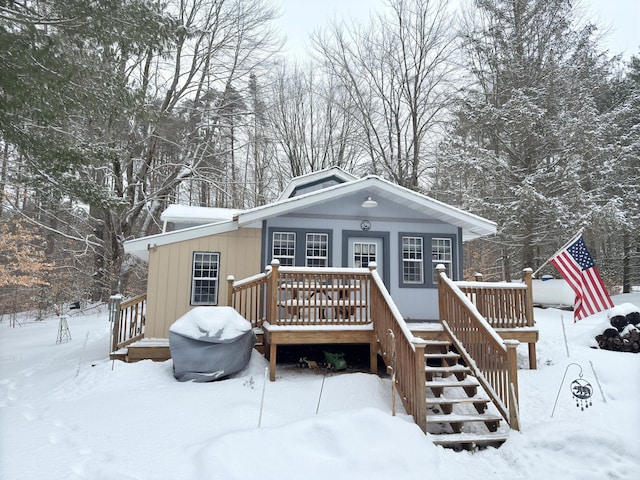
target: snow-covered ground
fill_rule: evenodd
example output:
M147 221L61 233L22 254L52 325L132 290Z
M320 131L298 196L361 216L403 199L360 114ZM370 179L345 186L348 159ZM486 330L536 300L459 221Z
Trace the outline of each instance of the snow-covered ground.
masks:
M593 330L607 317L604 312L574 324L571 313L554 309L536 309L535 314L540 333L537 371L519 370L522 432L511 431L509 440L499 449L458 453L435 446L406 415L391 416L390 380L363 373L334 374L323 379L322 375L290 366L279 366L277 382L265 384L262 417L260 413L266 361L255 351L248 368L231 379L210 383L179 383L173 378L171 361L156 363L146 361L131 365L107 360L109 340L108 316L105 309L69 317L72 342L57 344L58 318L35 322L24 318L21 327L10 328L6 320L0 324L0 479L46 479L278 479L418 479L429 478L630 480L640 478L640 355L590 349ZM581 366L583 377L594 387L593 406L583 411L576 407L568 385L579 376ZM640 294L613 297L616 304L628 302L640 307ZM519 361L526 367L526 346L520 346ZM565 346L561 316L568 341Z

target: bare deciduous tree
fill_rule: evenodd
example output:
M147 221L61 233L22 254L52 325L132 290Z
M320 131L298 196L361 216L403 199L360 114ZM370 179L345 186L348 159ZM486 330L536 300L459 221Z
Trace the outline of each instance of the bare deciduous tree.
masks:
M389 0L389 10L372 18L370 26L350 28L334 23L329 31L315 35L314 44L330 72L349 94L357 112L354 118L362 133L363 148L367 151L371 172L386 176L398 184L417 190L428 166L428 156L440 129L442 114L449 101L449 75L452 71L453 33L451 17L443 0Z
M284 179L333 166L338 166L348 170L354 169L362 153L358 147L356 125L353 115L353 107L351 99L343 85L336 82L335 78L315 71L312 65L304 68L295 65L291 71L281 68L276 77L272 94L274 105L269 111L269 119L286 160L281 166Z

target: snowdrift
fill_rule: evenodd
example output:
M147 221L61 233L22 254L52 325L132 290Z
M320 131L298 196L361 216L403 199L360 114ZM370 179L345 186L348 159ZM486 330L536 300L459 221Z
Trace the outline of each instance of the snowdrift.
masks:
M180 381L208 382L222 378L242 370L249 361L256 338L249 322L231 307L196 307L177 320L170 328L169 337L169 345L174 367L174 377Z

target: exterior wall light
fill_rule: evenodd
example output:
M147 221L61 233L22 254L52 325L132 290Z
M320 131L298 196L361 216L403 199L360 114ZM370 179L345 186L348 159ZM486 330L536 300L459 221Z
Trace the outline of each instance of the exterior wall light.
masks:
M374 208L378 206L378 203L369 196L361 205L361 207L366 208Z

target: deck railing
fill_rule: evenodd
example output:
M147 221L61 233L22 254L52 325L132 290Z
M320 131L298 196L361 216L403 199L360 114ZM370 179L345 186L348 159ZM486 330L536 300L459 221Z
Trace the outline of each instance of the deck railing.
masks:
M110 298L109 303L109 317L112 327L112 340L111 351L114 352L144 337L144 332L146 309L146 294L142 294L130 299L123 301L121 295L115 295Z
M254 327L260 327L265 320L272 325L302 325L306 326L323 325L354 325L370 323L369 298L371 276L368 269L317 267L312 268L280 266L276 260L262 273L237 282L231 275L228 279L229 285L228 304L237 310L251 322Z
M505 420L514 429L519 430L517 361L516 348L519 342L510 340L502 340L458 285L447 277L443 266L438 266L438 289L440 318L445 330L451 338L454 345L494 403ZM500 296L496 289L494 292Z
M272 286L270 291L271 313L270 323L276 325L349 325L370 323L369 298L371 276L368 269L340 268L322 267L308 268L280 266L276 263L272 263Z
M227 305L234 308L246 319L251 323L252 327L260 327L265 320L269 305L267 293L270 283L271 273L271 269L269 266L265 272L238 281L231 275L227 278L228 286L228 294Z
M480 313L489 323L494 328L510 328L534 327L532 291L532 269L528 268L523 270L523 283L501 282L483 282L481 273L475 274L475 282L455 282L456 286L470 299Z

